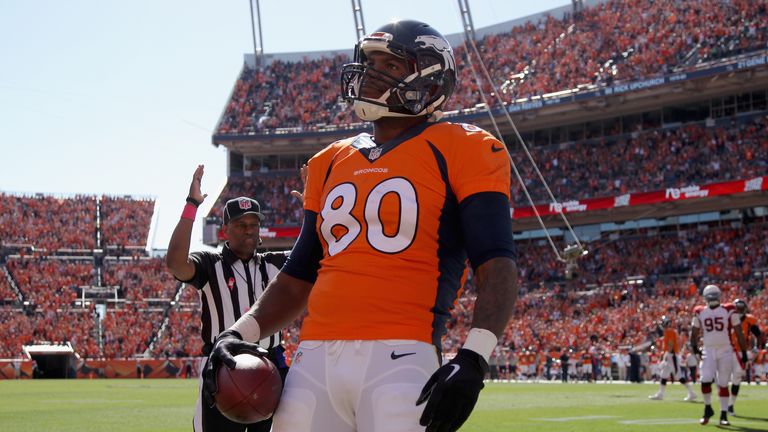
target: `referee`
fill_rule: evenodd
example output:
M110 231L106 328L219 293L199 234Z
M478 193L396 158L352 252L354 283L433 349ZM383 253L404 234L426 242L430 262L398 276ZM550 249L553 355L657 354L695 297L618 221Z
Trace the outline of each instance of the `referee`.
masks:
M223 213L223 229L228 240L220 253L208 252L194 252L189 255L190 239L197 208L207 196L201 193L201 181L204 171L203 165L199 165L194 173L186 205L170 240L166 260L168 268L178 280L196 287L200 292L202 303L202 322L203 354L208 355L218 334L232 325L256 300L264 291L270 279L278 273L286 258L286 252L257 254L256 249L260 243L259 232L260 222L263 218L259 203L254 199L243 197L232 199L226 203ZM244 432L270 432L271 419L247 425L233 422L223 416L215 406L208 406L199 393L193 423L195 432ZM269 351L268 357L279 369L284 380L287 370L280 332L260 340L259 345Z

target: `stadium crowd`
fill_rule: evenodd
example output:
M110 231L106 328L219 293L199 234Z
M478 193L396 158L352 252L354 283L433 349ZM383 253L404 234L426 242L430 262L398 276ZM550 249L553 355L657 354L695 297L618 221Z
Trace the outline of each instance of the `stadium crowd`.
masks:
M273 227L288 226L295 226L300 224L303 217L303 210L298 200L290 195L290 191L303 189L300 179L296 171L284 171L258 175L253 177L230 176L226 186L220 195L216 203L211 209L208 216L221 218L225 202L233 197L244 196L252 197L260 203L265 219L261 225Z
M768 244L765 239L766 224L755 222L737 228L704 225L707 229L692 227L660 232L657 228L637 230L614 240L610 238L596 240L587 245L589 254L580 260L579 267L574 277L582 287L591 284L602 285L620 282L631 276L641 275L653 285L667 275L687 275L698 279L707 278L718 280L748 280L755 270L768 268ZM562 282L565 278L562 264L556 260L552 250L530 242L518 242L518 262L522 286L535 287L545 283Z
M195 287L185 284L178 294L177 301L170 308L168 312L168 320L164 330L153 344L152 354L157 357L173 357L196 356L202 353L203 342L200 336L201 311L200 294Z
M685 124L674 128L661 128L623 135L599 137L595 139L555 145L534 147L531 152L555 197L560 201L574 200L660 190L670 187L680 187L764 176L768 168L768 142L764 138L768 132L768 118L760 116L723 127L707 127L698 123ZM237 196L253 196L259 201L266 216L263 226L300 225L303 215L297 201L288 193L294 189L300 189L300 181L295 171L278 171L265 174L259 173L251 177L231 176L226 187L208 215L220 217L226 199ZM512 154L535 204L549 202L548 196L522 151L513 149ZM512 201L517 208L529 206L519 181L512 181Z
M758 117L746 122L733 123L727 127L706 127L700 124L688 124L675 128L649 130L627 136L607 137L596 143L581 141L560 146L534 147L531 152L545 179L550 179L551 192L560 200L581 199L604 196L615 196L631 192L646 192L660 190L670 187L680 187L764 176L768 168L768 142L764 139L768 131L768 118ZM548 197L521 150L512 153L535 203L546 202ZM528 206L521 184L514 181L511 200L518 206Z
M102 247L117 246L146 246L150 225L155 203L154 199L136 199L128 197L120 197L104 196L101 201L102 231Z
M137 259L123 260L104 260L104 267L103 280L105 286L119 286L119 296L127 300L138 301L153 299L162 299L168 301L173 299L179 283L167 272L163 258L152 258L142 257Z
M103 346L102 357L107 358L128 358L144 354L163 321L163 310L148 310L144 304L127 302L124 306L110 310L102 321L103 329Z
M768 278L755 276L755 272L768 272L768 246L764 236L768 223L764 218L746 222L741 226L713 223L668 230L646 229L620 233L620 237L594 241L588 244L589 253L571 279L565 277L562 265L553 258L549 246L536 240L519 242L519 266L522 291L514 316L500 342L497 362L517 366L506 366L506 377L524 379L557 375L564 370L557 356L566 354L576 379L586 363L614 362L631 347L643 341L661 315L673 316L683 334L688 333L691 307L701 302L698 291L705 282L716 281L723 286L726 299L745 298L763 327L768 313ZM176 282L165 276L157 259L105 262L105 283L122 286L120 297L127 300L118 307L109 307L101 324L102 338L99 346L97 316L92 305L83 308L73 303L76 296L65 286L91 283L94 263L72 263L50 259L10 258L8 268L25 297L36 300L37 309L25 312L7 305L0 309L0 329L6 336L0 346L0 356L13 357L19 353L22 344L38 340L70 341L81 358L121 358L141 355L152 345L151 354L158 357L200 356L202 348L199 332L200 314L199 294L189 286L175 295ZM446 353L454 352L466 335L472 318L475 292L474 281L470 278L449 322L443 346ZM300 325L299 320L283 332L289 355L296 349ZM653 365L658 356L652 352L645 357L647 379L652 376ZM586 374L586 379L599 379L598 368ZM65 287L64 294L49 289L48 285ZM146 298L164 299L158 304L148 305ZM165 313L168 317L163 332L159 332ZM45 275L45 284L31 276ZM78 280L78 274L88 276Z
M575 17L569 15L562 19L548 16L513 27L508 32L486 36L476 43L495 83L501 83L502 99L506 102L584 86L597 86L648 78L692 68L700 64L753 51L764 50L768 41L768 14L765 3L746 0L699 0L694 7L685 2L664 2L649 0L610 0L585 9ZM341 65L350 61L345 55L336 56L296 62L277 61L259 70L244 67L216 130L216 134L253 134L291 127L309 131L328 125L344 126L355 121L338 99L338 75ZM463 44L456 47L459 84L445 110L472 108L481 103L478 87L464 59L466 48ZM484 83L485 95L491 94L491 87Z
M11 302L17 300L17 295L6 278L5 273L1 268L0 271L0 302L4 301Z
M0 191L0 243L4 245L31 246L37 255L50 254L61 249L92 250L97 247L120 246L146 246L155 201L151 199L117 198L108 196L78 195L71 197L59 197L41 194L29 195L8 194ZM97 223L97 206L101 206L100 219ZM103 241L101 245L96 244L97 232Z
M81 357L94 358L102 357L95 331L94 319L92 310L66 307L62 310L47 308L42 308L34 312L26 312L18 310L9 305L0 307L0 331L3 335L3 340L0 344L0 358L15 358L22 354L22 345L30 344L39 341L71 342L73 348Z
M27 244L50 251L63 248L80 249L95 249L96 217L96 200L94 196L79 195L71 198L38 195L30 196L0 193L0 240L4 244Z
M82 286L90 286L94 285L95 268L92 260L89 262L39 258L24 259L20 258L10 258L7 263L7 267L14 279L25 300L44 308L55 310L67 306L76 300L78 296L78 288Z

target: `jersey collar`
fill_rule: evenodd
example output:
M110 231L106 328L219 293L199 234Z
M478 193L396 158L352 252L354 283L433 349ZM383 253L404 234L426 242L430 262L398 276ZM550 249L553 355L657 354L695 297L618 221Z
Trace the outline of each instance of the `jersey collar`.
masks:
M407 141L417 136L429 127L435 124L434 122L423 122L405 131L400 135L384 143L377 145L373 140L372 135L366 133L362 133L353 139L351 146L357 150L371 163L373 163L387 153L394 149L402 143Z
M222 256L225 263L231 266L236 262L242 259L236 255L229 247L228 242L225 242L222 251ZM256 259L256 263L258 266L259 262L259 255L255 250L252 259Z

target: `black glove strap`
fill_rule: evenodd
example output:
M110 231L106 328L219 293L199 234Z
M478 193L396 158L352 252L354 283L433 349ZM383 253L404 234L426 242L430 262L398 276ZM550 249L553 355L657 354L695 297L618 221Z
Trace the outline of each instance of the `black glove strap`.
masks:
M191 204L197 208L200 206L201 202L189 196L186 198L186 202Z

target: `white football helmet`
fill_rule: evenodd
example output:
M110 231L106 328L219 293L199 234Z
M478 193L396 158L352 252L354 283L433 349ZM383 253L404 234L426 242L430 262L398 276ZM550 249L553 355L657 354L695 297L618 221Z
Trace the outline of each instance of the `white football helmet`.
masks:
M719 287L715 285L707 285L703 291L703 295L707 302L709 306L714 307L718 306L720 303L721 295L721 291Z

